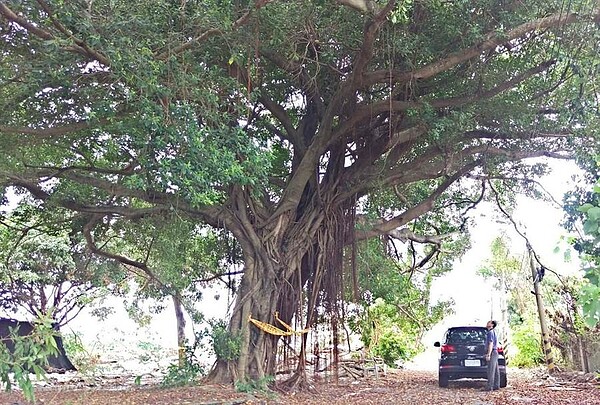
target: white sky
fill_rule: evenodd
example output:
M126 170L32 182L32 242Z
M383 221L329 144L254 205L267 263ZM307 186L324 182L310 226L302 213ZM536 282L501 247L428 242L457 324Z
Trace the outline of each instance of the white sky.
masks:
M460 324L484 324L490 318L499 319L498 311L491 301L498 301L498 296L494 296L492 282L484 279L475 272L491 257L490 248L492 241L504 232L510 239L512 244L512 255L520 257L526 254L526 243L509 222L502 223L497 219L502 219L501 213L492 211L490 204L477 207L474 216L476 224L472 231L472 247L461 259L456 261L454 268L450 273L433 282L431 295L433 300L453 299L455 303L455 314L447 318L428 335L425 339L438 340L448 326ZM562 208L553 204L524 197L519 197L513 218L518 225L520 231L526 235L544 265L560 274L567 274L579 270L575 252L571 256L575 259L568 263L564 261L564 250L573 250L560 238L567 235L567 231L559 225L564 216ZM578 170L574 163L566 162L553 162L553 172L539 181L557 202L561 202L565 192L572 188L573 182L571 178ZM558 245L559 252L553 252Z
M439 349L433 347L433 342L441 340L446 329L451 326L466 325L484 325L490 318L499 319L498 300L498 292L494 291L493 282L485 280L475 272L491 257L490 247L493 240L504 232L511 239L513 256L522 257L526 252L525 241L517 233L511 223L499 223L500 213L492 210L490 205L483 204L474 211L475 227L471 229L472 247L461 259L456 261L453 270L433 283L431 293L431 301L453 299L455 314L448 316L424 336L423 341L426 350L404 367L415 369L437 370ZM560 225L564 215L562 208L556 205L523 197L519 197L513 217L521 232L526 235L543 264L560 274L572 273L579 270L577 259L569 263L564 261L564 251L571 248L560 238L568 233ZM551 162L554 171L549 175L544 177L540 182L556 201L561 202L565 192L572 188L573 182L571 178L579 170L573 162ZM553 253L558 245L559 253ZM574 252L571 257L577 258Z

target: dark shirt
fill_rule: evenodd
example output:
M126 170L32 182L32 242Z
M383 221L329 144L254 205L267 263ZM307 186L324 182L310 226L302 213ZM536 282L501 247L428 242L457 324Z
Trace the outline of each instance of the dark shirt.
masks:
M498 346L497 337L494 329L492 329L487 332L486 341L486 349L487 347L488 349L490 341L493 345L492 350L497 350L497 344Z

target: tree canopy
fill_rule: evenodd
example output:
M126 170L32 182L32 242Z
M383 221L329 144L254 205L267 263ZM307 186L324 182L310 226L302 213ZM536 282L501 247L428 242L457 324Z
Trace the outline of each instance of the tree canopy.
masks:
M1 2L0 141L4 157L0 163L0 185L12 187L38 201L41 210L66 209L76 213L91 251L102 253L104 229L150 217L167 218L174 214L233 234L243 254L244 270L228 331L241 343L237 359L219 359L212 376L215 380L258 378L274 373L276 340L247 324L248 316L272 323L276 309L287 323L294 317L309 326L315 322L316 307L324 306L335 313L341 296L343 269L362 239L383 238L402 244L427 243L433 250L411 250L425 261L439 257L445 239L465 229L464 212L486 196L486 188L493 183L504 194L532 188L531 179L545 171L543 163L528 164L525 159L539 157L569 159L597 152L598 119L597 92L600 11L595 1L532 1L526 2L414 0L410 1L258 0L160 1L124 0L28 0ZM143 266L145 260L112 252L115 260Z
M36 215L36 209L24 203L0 222L0 307L3 313L27 313L33 319L43 316L53 320L56 326L63 326L77 316L83 308L89 305L94 301L118 290L118 286L124 277L122 269L114 262L102 257L92 255L86 247L80 232L73 228L68 216L59 220L55 217L40 217Z

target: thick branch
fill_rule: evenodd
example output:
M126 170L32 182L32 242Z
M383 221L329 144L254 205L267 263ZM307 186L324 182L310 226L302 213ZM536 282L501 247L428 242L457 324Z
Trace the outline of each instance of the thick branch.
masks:
M500 139L504 140L513 139L523 139L546 138L551 138L564 139L573 137L572 131L565 129L560 132L551 133L543 132L534 132L536 131L522 133L520 132L510 132L512 133L497 132L489 130L477 129L479 130L474 130L465 132L464 137L466 139Z
M356 84L362 81L362 77L373 55L373 46L381 26L385 23L390 12L394 9L396 1L394 0L390 0L386 6L366 25L363 38L363 42L359 52L355 59L352 72L349 81ZM356 89L352 86L347 86L352 88L348 91L352 92ZM349 90L339 90L343 93L345 93Z
M124 206L110 205L94 205L92 206L81 204L72 200L54 198L53 202L67 209L79 212L104 215L113 214L119 215L133 219L142 217L156 215L168 211L169 207L161 207L133 208ZM17 187L21 187L27 190L36 198L42 201L47 201L53 197L50 194L35 183L27 180L10 176L11 185Z
M100 126L109 121L103 118L93 125L88 121L81 121L61 126L46 128L38 128L16 127L0 125L0 134L4 133L7 134L14 134L33 135L43 139L69 134L77 131L94 128L96 125Z
M386 21L386 17L393 8L395 1L391 0L382 11L377 14L373 20L365 28L363 43L360 50L355 59L353 70L348 81L340 85L336 93L328 104L317 133L302 159L284 194L281 199L280 205L272 218L276 218L287 211L295 210L299 203L306 184L314 174L314 170L323 152L344 133L338 131L334 134L331 129L334 117L338 115L340 107L346 99L356 92L357 83L362 82L362 76L367 65L372 56L373 44L376 38L376 34L382 25Z
M426 198L418 204L408 209L401 214L396 216L391 219L373 227L369 230L361 231L357 231L356 236L357 241L371 238L383 234L387 234L424 214L432 209L437 198L453 184L458 179L479 165L482 162L476 161L463 166L460 170L456 171L453 175L448 177Z
M244 274L243 270L239 271L237 271L222 273L216 274L207 278L199 279L194 280L195 283L207 283L211 281L213 281L217 279L220 279L225 276L232 276L237 275Z
M286 138L296 147L303 149L306 147L298 135L286 110L280 105L265 96L261 95L259 99L260 103L262 103L281 124L285 130Z
M15 23L22 27L28 31L42 39L47 40L54 39L54 36L49 32L38 27L26 19L15 14L12 10L8 8L4 2L0 2L0 14L4 15L6 19Z
M298 83L298 87L304 90L314 102L318 102L319 110L321 114L325 109L325 106L322 102L321 98L318 93L318 89L315 85L315 81L310 78L306 73L301 64L286 59L279 53L267 49L261 48L261 54L267 59L274 63L278 67L288 73L290 77L297 78Z
M430 101L416 101L412 102L392 100L386 99L370 105L361 106L352 116L337 128L333 134L344 133L366 121L370 121L373 116L384 113L400 112L421 109L428 105L431 107L439 109L441 108L458 107L481 100L489 99L505 91L513 88L525 80L546 70L556 63L552 60L540 64L500 84L489 90L468 96L434 100Z
M283 127L286 133L278 132L282 138L290 141L297 150L304 150L306 146L293 124L291 119L286 109L263 93L261 93L258 100L279 122ZM228 68L230 76L235 79L250 92L254 87L254 86L246 71L236 63L232 63ZM287 66L282 57L274 56L270 56L275 60L283 66L279 67Z
M81 49L77 49L77 52L87 54L100 63L105 66L110 66L110 60L106 56L95 50L89 47L84 41L80 39L75 37L72 32L71 32L54 17L54 14L47 3L42 0L37 0L38 4L39 4L49 17L56 28L62 33L75 43L75 45Z
M412 241L420 243L433 244L439 245L445 240L458 234L458 232L454 232L446 234L438 235L420 235L415 233L407 228L403 228L399 229L393 229L387 232L386 234L399 240L404 242L408 241Z
M69 46L62 49L88 56L96 60L106 66L110 66L110 60L100 53L92 49L83 41L74 37L67 29L55 19L49 7L45 2L38 0L38 2L58 29L70 39L75 45ZM3 3L0 3L0 13L8 20L19 25L36 36L44 40L52 40L57 38L52 33L37 26L33 23L24 18L17 15Z
M452 54L445 58L416 70L409 72L382 70L371 73L366 76L363 84L366 86L378 83L386 83L391 80L395 82L407 82L417 79L426 79L448 70L459 64L479 56L484 52L492 50L501 44L506 43L521 37L531 32L549 28L557 27L568 24L586 21L594 21L598 19L600 15L600 9L595 9L591 14L583 16L575 13L568 14L562 13L557 13L550 16L527 22L513 29L501 34L495 32L489 33L483 41L469 48Z
M368 167L361 166L360 170L353 166L347 169L342 183L355 186L349 187L339 194L336 200L342 200L354 195L365 195L375 183L377 186L392 187L401 184L406 184L418 181L434 179L457 170L480 156L498 156L508 161L514 161L527 158L542 157L548 157L565 160L572 159L572 155L562 151L540 150L535 151L506 149L496 146L491 146L487 144L481 144L468 147L461 151L457 151L446 155L435 145L424 151L417 157L400 165L395 161L382 161Z
M178 55L191 48L197 44L205 40L222 32L220 29L209 29L198 36L174 48L164 52L158 55L157 58L161 60L165 60L174 55ZM257 0L254 5L254 9L249 9L231 25L231 30L234 30L245 24L254 10L258 10L273 0Z
M93 237L92 232L93 227L103 218L99 215L95 215L83 228L83 234L86 240L87 245L91 252L93 253L109 259L114 260L126 266L132 266L139 269L158 285L163 288L166 287L154 273L150 269L145 263L130 259L126 257L103 250L97 246Z

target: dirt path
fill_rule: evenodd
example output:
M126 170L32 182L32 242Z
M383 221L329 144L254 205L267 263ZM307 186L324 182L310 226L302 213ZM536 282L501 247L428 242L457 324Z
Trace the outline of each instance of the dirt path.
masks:
M37 403L47 405L164 405L179 404L196 405L219 404L296 404L317 405L340 404L405 404L409 405L450 404L476 405L507 404L529 405L564 404L600 404L600 386L598 380L593 381L573 373L563 373L550 377L540 373L511 370L508 387L492 393L480 391L486 381L471 381L467 380L451 382L449 388L438 388L436 373L431 371L393 370L384 376L357 379L342 378L336 383L322 379L314 383L314 392L267 395L263 393L240 393L227 386L205 385L176 389L161 389L154 387L136 387L129 385L110 388L75 388L71 386L43 388L37 389ZM19 393L0 393L0 405L26 405Z

